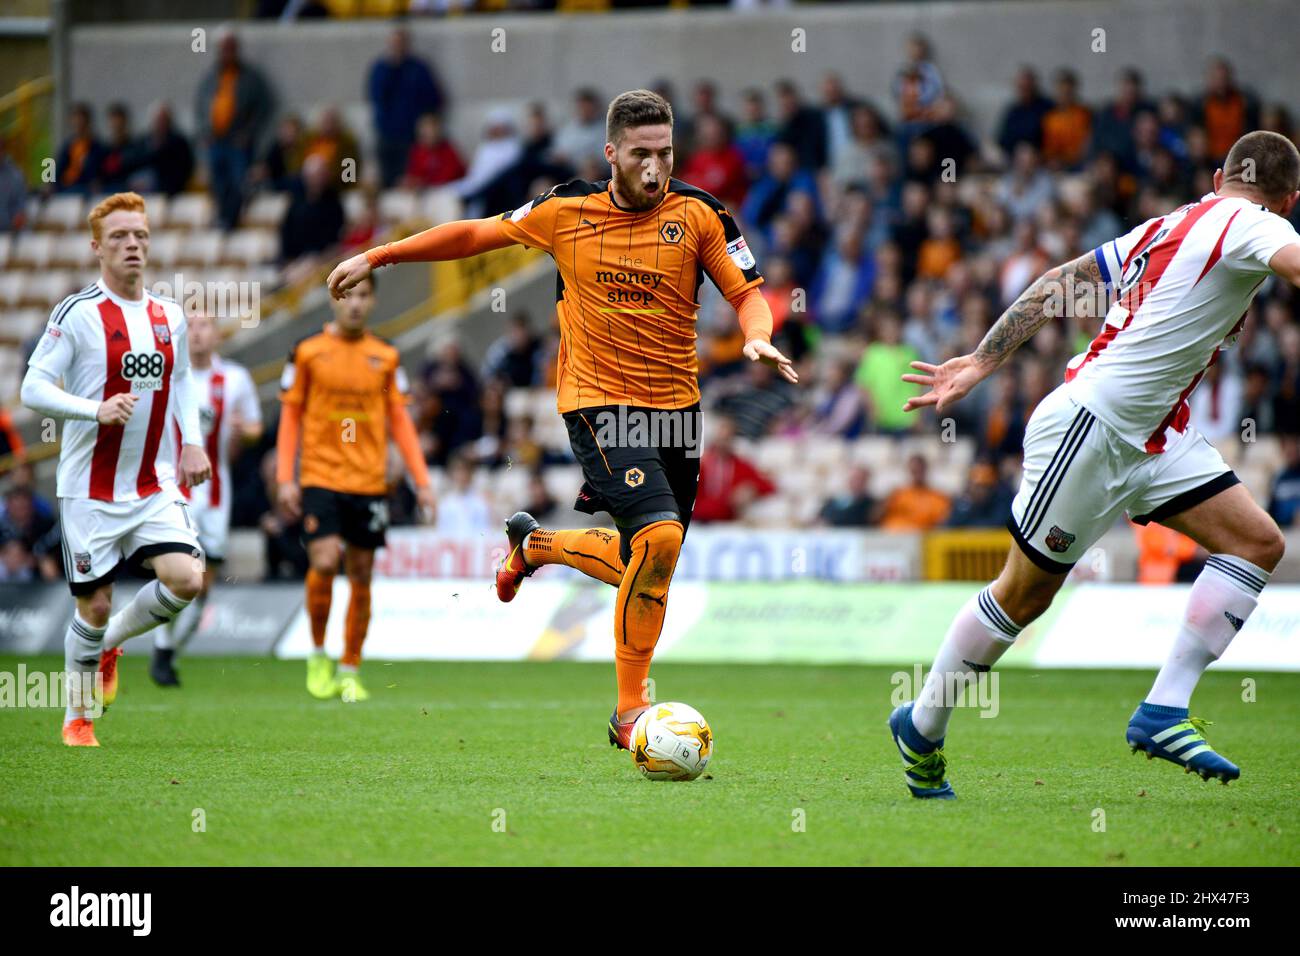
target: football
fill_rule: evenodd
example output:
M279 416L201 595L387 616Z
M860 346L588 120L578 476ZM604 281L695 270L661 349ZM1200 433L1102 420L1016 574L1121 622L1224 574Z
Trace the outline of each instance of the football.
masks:
M689 781L699 776L707 767L713 751L713 734L705 718L694 708L679 702L654 703L637 718L632 733L632 755L634 763L646 778L657 780Z

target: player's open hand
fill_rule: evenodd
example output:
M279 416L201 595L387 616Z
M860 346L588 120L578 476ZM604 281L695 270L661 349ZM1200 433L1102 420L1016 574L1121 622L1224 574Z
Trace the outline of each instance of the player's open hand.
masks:
M124 425L129 421L139 397L136 393L124 392L113 396L101 402L97 414L97 421L104 425Z
M186 444L182 446L179 465L179 482L182 487L191 487L201 484L211 477L211 464L203 448L197 445Z
M743 354L752 361L761 361L778 369L783 378L793 384L797 384L799 380L791 361L770 343L761 339L752 339L744 345Z
M337 265L327 278L327 286L332 298L341 299L349 289L370 276L372 268L365 254L361 253L350 258Z
M416 495L418 515L422 523L431 525L436 521L437 513L437 502L436 495L431 484L417 489Z
M911 411L932 405L940 412L960 400L992 371L992 367L979 361L972 354L953 358L939 366L919 361L910 362L911 368L925 374L904 374L900 377L905 382L929 387L930 391L907 400L902 410Z
M291 521L296 521L302 516L301 497L301 490L298 484L290 481L279 485L277 492L277 504L284 515Z

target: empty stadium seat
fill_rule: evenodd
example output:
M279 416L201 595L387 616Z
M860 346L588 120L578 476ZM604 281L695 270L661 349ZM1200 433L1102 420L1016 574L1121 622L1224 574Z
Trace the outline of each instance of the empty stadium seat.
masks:
M29 275L23 287L20 303L35 308L50 309L65 297L78 289L79 274L68 270L50 269Z
M67 267L82 267L93 266L98 262L90 243L90 236L82 230L70 231L57 235L50 260L52 264Z
M57 231L61 232L78 228L85 225L86 201L82 196L75 194L57 194L47 198L42 205L33 223L37 229Z
M0 308L15 308L21 299L27 273L15 271L0 272Z
M179 260L182 239L185 233L175 230L161 230L151 234L149 259L151 266L164 269L173 267Z
M178 263L206 267L214 266L221 259L224 237L220 230L203 228L194 230L184 235L180 243Z
M11 264L21 267L38 269L46 267L50 262L53 254L56 238L51 232L25 232L19 234L15 241L11 257Z
M427 190L423 193L420 203L420 214L422 218L433 224L440 224L460 218L462 214L462 203L458 194L453 190L444 187Z
M168 205L166 212L166 222L169 227L187 229L206 229L214 220L214 210L212 198L205 193L188 193L173 198Z
M226 262L247 266L255 265L274 260L278 252L279 242L277 234L273 230L262 228L245 228L233 232L226 241L223 257Z
M251 228L278 228L288 208L290 200L289 194L284 192L262 192L255 195L248 204L243 215L244 225ZM345 210L346 208L346 196L350 194L345 194Z
M419 216L419 196L415 191L398 189L386 191L380 195L379 206L381 219L386 223L396 223L414 220Z
M0 313L0 340L18 346L39 334L48 314L45 310L31 308L23 309L6 309ZM7 360L11 355L21 364L22 356L14 349L2 349L0 355Z
M350 223L355 222L362 218L366 204L367 198L365 192L359 188L342 192L341 199L346 221Z
M165 194L157 193L141 194L146 206L146 211L151 227L151 231L164 225L167 221L168 205L168 198Z

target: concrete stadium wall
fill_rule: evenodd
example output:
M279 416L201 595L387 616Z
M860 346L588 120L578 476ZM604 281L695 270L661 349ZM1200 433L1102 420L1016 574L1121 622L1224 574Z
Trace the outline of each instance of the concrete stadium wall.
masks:
M434 63L454 105L451 133L463 142L474 142L484 112L498 105L519 107L535 97L550 99L554 121L568 116L568 92L588 83L608 94L668 77L684 95L699 78L718 81L726 108L735 109L741 89L788 75L813 96L825 71L840 70L850 87L888 107L890 82L900 62L904 38L915 29L930 34L942 72L980 131L990 131L1007 99L1013 74L1021 63L1032 63L1045 73L1064 64L1080 73L1085 99L1110 98L1117 69L1135 64L1145 71L1151 92L1199 90L1207 58L1222 52L1236 63L1240 79L1268 100L1287 101L1300 86L1300 64L1282 30L1295 14L1295 0L1195 0L1004 2L953 2L800 7L782 11L533 16L479 16L412 23L416 50ZM71 94L100 108L122 98L142 112L157 99L170 100L183 126L190 126L194 90L215 57L214 22L183 24L79 27L72 32ZM248 55L269 74L285 107L303 110L320 103L340 103L359 136L370 134L363 89L367 67L381 52L389 25L382 20L343 23L251 24L240 27ZM207 53L192 52L192 29L207 29ZM806 30L806 52L792 52L792 30ZM1093 30L1105 29L1106 53L1092 53ZM495 30L505 40L505 52L490 52Z

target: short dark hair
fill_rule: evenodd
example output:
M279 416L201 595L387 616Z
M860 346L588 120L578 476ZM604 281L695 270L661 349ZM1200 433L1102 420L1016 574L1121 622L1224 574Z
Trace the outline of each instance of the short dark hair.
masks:
M654 125L673 124L672 108L664 97L648 89L636 89L619 94L610 104L607 114L607 141L616 144L621 141L625 129Z
M1300 187L1300 150L1287 138L1273 131L1257 130L1240 137L1230 149L1224 167L1224 183L1239 183L1256 191L1266 199L1274 200L1288 197Z

